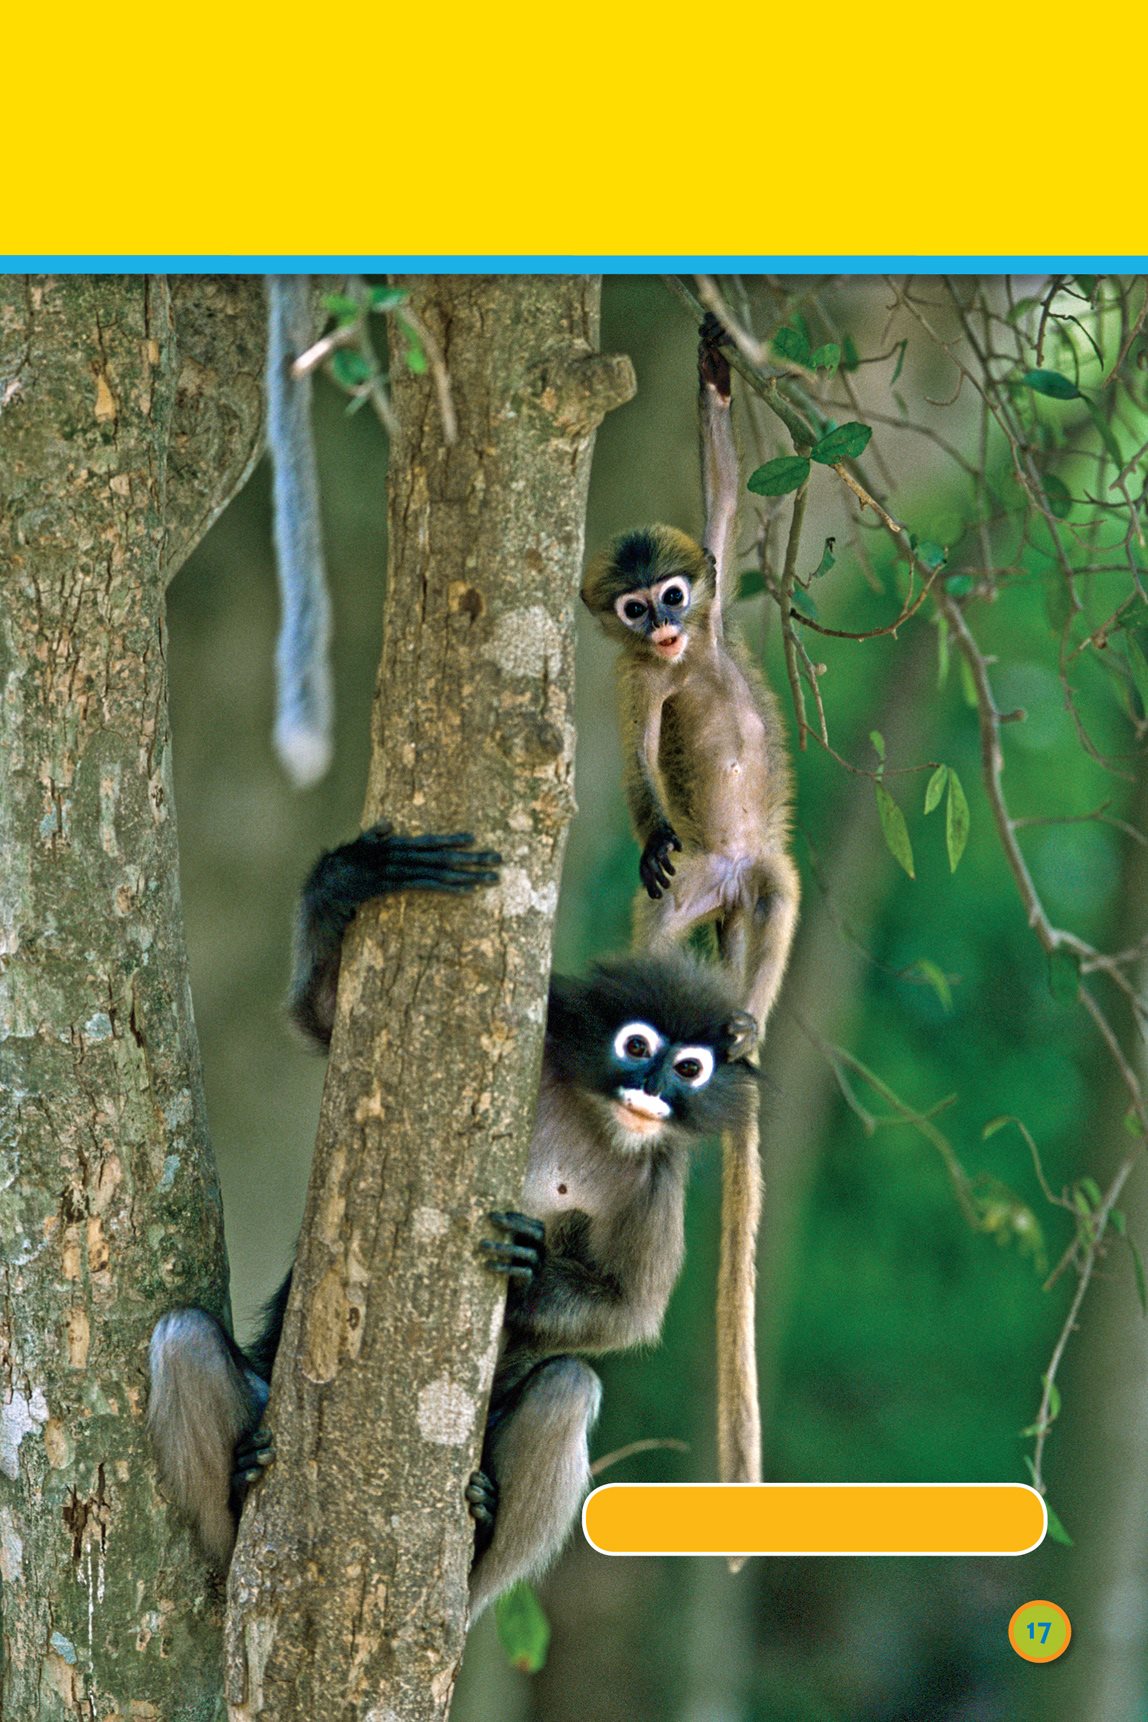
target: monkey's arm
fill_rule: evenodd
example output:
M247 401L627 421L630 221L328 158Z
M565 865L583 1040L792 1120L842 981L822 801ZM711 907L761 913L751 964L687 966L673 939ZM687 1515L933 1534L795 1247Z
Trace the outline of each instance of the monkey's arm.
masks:
M510 1280L505 1321L518 1346L547 1354L568 1350L594 1352L622 1349L657 1338L682 1256L681 1192L679 1183L661 1203L628 1204L604 1223L575 1210L553 1227L544 1243L536 1240L515 1245L485 1244L490 1265L507 1273ZM510 1224L523 1216L506 1215L491 1217L521 1240L526 1235Z
M296 928L293 972L288 997L290 1015L303 1032L323 1046L329 1045L333 1025L343 937L361 904L396 890L419 889L450 893L468 892L478 885L498 883L499 854L471 850L472 834L397 836L388 821L381 821L357 839L323 855L304 884Z
M621 686L621 726L624 755L624 786L635 832L643 847L639 865L640 878L651 898L660 898L675 870L669 859L670 850L680 851L683 846L664 806L658 780L658 766L664 697L648 686L648 679L637 672L626 677Z
M739 494L739 463L732 430L730 366L720 347L726 335L712 314L702 323L699 350L699 427L703 490L706 514L702 546L714 557L717 595L712 614L716 638L722 639L725 606L736 596L732 589L736 547L736 523Z

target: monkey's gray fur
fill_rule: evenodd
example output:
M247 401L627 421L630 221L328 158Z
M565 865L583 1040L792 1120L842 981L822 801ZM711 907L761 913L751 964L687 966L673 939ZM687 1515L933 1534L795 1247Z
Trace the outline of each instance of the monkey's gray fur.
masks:
M756 1023L740 1009L725 978L677 953L605 964L584 981L553 977L540 1094L522 1198L524 1209L489 1216L498 1236L479 1243L489 1266L509 1280L503 1340L492 1391L481 1464L466 1493L477 1528L471 1591L472 1617L514 1582L544 1570L564 1542L589 1483L588 1437L601 1399L598 1377L572 1353L616 1350L655 1341L682 1261L684 1196L691 1146L705 1137L745 1124L757 1113L758 1077L746 1059L756 1045ZM242 1491L267 1459L258 1432L291 1276L273 1300L264 1334L247 1356L204 1311L176 1310L158 1325L152 1343L151 1428L165 1487L194 1523L207 1553L222 1567L229 1557ZM469 850L468 836L401 838L385 824L322 858L304 890L291 999L293 1016L320 1045L330 1041L343 932L360 903L384 891L414 887L458 892L493 879L498 857Z

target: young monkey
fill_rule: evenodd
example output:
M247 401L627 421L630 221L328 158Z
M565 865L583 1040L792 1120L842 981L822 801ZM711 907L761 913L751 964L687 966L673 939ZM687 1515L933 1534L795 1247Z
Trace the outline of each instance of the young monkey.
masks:
M733 598L739 467L732 433L730 372L720 325L711 316L702 324L699 354L701 455L706 521L702 544L670 526L656 525L625 533L591 564L581 596L609 635L624 644L618 669L627 797L642 851L638 868L643 888L635 906L635 945L655 953L672 948L702 924L714 925L720 959L761 1033L778 994L796 927L800 881L789 850L790 770L777 702L745 660L725 641L724 610ZM720 1474L725 1481L760 1478L760 1436L753 1337L754 1254L761 1199L757 1123L747 1133L726 1137L718 1317Z

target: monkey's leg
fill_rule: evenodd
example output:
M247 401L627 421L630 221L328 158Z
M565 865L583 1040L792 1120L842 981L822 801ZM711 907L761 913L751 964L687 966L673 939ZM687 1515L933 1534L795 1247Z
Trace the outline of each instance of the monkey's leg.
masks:
M483 1481L495 1487L483 1490L482 1509L494 1518L491 1541L475 1562L471 1576L471 1616L473 1620L493 1599L520 1579L540 1573L555 1558L576 1517L590 1482L587 1436L599 1409L601 1387L597 1376L576 1358L557 1357L538 1364L516 1389L513 1407L489 1429L483 1457Z
M799 875L789 856L779 855L755 869L748 880L742 902L729 918L742 923L733 936L741 947L744 1004L758 1022L762 1034L779 992L796 929L799 898Z
M343 936L359 908L369 900L394 891L416 889L456 894L471 891L478 885L498 883L499 854L470 849L475 839L469 833L411 836L396 836L389 822L383 820L356 839L322 856L304 885L297 922L293 971L288 1000L291 1016L302 1029L325 1046L331 1039Z
M635 900L633 914L633 943L636 951L664 952L682 943L694 928L714 918L722 908L725 863L707 853L687 853L675 861L675 877L663 895L654 901L642 890Z
M165 1492L191 1521L210 1561L225 1571L234 1542L238 1505L232 1489L237 1443L257 1431L268 1394L267 1386L247 1364L238 1348L216 1319L200 1309L186 1308L173 1311L158 1322L151 1339L148 1424Z

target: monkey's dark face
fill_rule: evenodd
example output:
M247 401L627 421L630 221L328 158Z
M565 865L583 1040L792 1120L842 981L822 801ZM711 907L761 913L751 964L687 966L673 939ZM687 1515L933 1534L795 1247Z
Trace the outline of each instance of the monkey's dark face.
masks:
M754 1020L738 1010L720 975L683 957L624 959L598 968L587 982L553 979L546 1054L552 1071L590 1098L620 1152L647 1151L669 1136L696 1140L742 1123L758 1103L758 1077L744 1057L758 1043Z
M667 526L652 526L620 536L591 566L582 594L583 600L599 618L605 630L645 656L668 663L679 662L687 648L692 628L704 615L714 594L713 565L699 545L685 534Z
M692 591L690 579L683 573L673 575L651 587L638 588L623 594L614 601L615 612L626 628L646 641L662 661L672 662L680 658L687 644L686 618L690 608Z
M613 1039L610 1076L614 1078L609 1095L617 1123L626 1131L641 1138L658 1136L671 1120L688 1118L692 1102L712 1080L716 1066L715 1050L703 1043L679 1045L668 1043L656 1027L640 1019L621 1025Z

